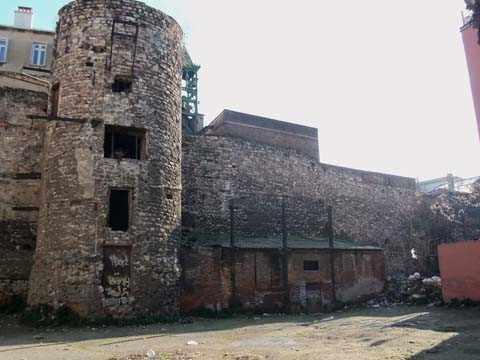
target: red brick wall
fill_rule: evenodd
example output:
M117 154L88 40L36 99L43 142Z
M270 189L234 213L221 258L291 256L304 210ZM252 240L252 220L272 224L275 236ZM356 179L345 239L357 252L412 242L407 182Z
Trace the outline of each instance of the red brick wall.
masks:
M453 299L468 299L480 301L480 241L468 241L449 244L441 244L438 249L443 295L445 301L449 301Z
M231 289L231 259L232 253L230 249L205 248L183 249L181 262L183 268L182 285L181 308L185 313L202 308L213 310L222 310L230 307ZM281 252L277 249L238 249L235 255L235 300L245 309L254 309L267 312L280 310L283 306L284 295L282 280L282 263ZM329 251L323 250L291 250L289 254L289 296L292 310L318 311L332 303L333 297L331 279ZM383 290L385 273L384 256L382 251L342 251L336 250L335 255L336 287L337 299L344 302L354 302L369 296L379 293ZM304 271L304 260L318 261L319 267L318 271Z
M181 286L181 295L179 303L180 309L185 312L190 312L198 309L205 308L213 311L228 308L228 304L230 295L230 274L229 269L225 267L225 262L222 258L222 249L218 248L201 248L191 249L183 248L180 256L182 269Z

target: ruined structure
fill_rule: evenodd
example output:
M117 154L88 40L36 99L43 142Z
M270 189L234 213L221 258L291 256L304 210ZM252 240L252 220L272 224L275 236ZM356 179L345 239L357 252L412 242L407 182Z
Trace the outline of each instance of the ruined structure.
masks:
M101 0L87 1L74 1L60 10L56 41L56 51L49 102L49 115L45 129L43 148L41 198L35 261L32 271L28 301L31 306L42 304L64 304L83 316L120 315L176 311L177 281L179 274L177 263L177 250L180 220L181 184L181 121L182 31L175 21L161 12L135 1L127 0L106 1Z
M0 305L11 300L12 296L26 297L36 241L41 176L40 161L42 153L42 137L43 133L42 124L34 124L27 116L31 114L46 115L47 107L47 93L7 87L0 87L0 253Z
M0 88L2 111L0 119L0 250L0 304L14 296L27 297L30 305L66 306L83 316L98 317L109 315L121 317L203 309L222 310L231 306L269 310L283 308L315 311L338 300L350 302L382 291L385 276L412 272L411 250L426 242L416 223L422 198L417 193L414 179L334 166L319 162L318 129L227 110L206 128L198 111L198 71L182 45L182 31L175 21L161 12L134 0L76 0L61 9L56 35L55 54L48 101L45 93L5 87Z

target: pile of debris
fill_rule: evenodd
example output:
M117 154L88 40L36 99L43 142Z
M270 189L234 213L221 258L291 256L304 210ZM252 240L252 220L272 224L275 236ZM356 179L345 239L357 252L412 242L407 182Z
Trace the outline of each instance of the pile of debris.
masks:
M443 304L442 295L442 287L441 278L437 276L429 277L423 279L420 273L416 273L408 277L408 285L407 289L408 301L409 303L420 304L424 305L429 304L439 305Z
M442 283L441 278L437 276L429 277L422 277L420 273L415 273L407 277L398 277L389 279L386 286L385 297L391 303L404 303L422 305L443 305L442 294Z

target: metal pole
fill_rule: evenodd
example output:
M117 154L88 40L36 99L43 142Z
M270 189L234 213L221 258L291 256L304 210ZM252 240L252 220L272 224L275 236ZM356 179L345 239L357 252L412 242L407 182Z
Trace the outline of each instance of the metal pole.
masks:
M289 310L290 306L289 290L288 277L288 238L287 234L286 213L286 201L285 197L282 197L282 258L283 262L282 271L282 275L284 294L284 305L286 310Z
M331 277L332 291L333 303L336 303L337 300L336 295L336 285L335 266L334 233L333 207L329 205L327 209L328 219L328 233L329 245L330 257Z

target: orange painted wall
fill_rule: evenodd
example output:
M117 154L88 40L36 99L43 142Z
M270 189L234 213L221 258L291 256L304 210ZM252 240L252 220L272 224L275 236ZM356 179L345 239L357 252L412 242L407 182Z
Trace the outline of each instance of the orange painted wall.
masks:
M465 49L468 67L470 76L470 80L477 121L480 130L480 46L478 43L478 30L473 28L471 25L468 25L462 29L462 35Z
M468 241L449 244L441 244L438 249L441 276L442 280L442 285L443 297L445 301L449 301L453 299L468 299L476 301L480 301L480 241Z

